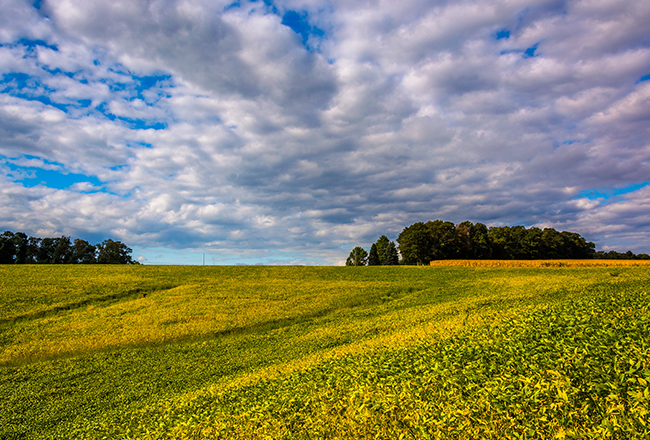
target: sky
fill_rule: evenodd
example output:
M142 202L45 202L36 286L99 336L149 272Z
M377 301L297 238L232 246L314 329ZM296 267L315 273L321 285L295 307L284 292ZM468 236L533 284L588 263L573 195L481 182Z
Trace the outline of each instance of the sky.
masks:
M482 222L489 226L516 225L548 227L580 233L602 250L650 252L650 4L647 0L453 0L227 0L0 0L0 229L41 237L70 236L97 243L109 237L133 248L133 257L146 264L203 264L238 264L342 264L354 245L368 248L382 233L394 240L407 225L430 220Z

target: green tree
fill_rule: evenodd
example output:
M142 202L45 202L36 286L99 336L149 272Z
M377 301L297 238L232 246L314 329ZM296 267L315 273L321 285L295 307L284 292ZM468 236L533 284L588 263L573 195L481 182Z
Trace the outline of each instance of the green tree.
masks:
M96 254L97 250L96 246L92 245L88 242L84 240L78 238L74 240L73 249L73 255L72 262L78 264L91 264L97 262Z
M374 266L381 265L381 261L378 252L376 243L373 243L369 252L368 259L368 266Z
M433 260L448 259L459 257L459 245L455 225L451 222L439 220L426 222L426 225L430 233L429 249L429 253L428 257L429 261Z
M513 239L510 227L504 226L502 227L493 227L489 229L488 236L492 249L492 258L505 260L513 258Z
M57 264L69 264L73 262L73 250L71 241L70 237L62 236L53 240L56 242L52 256L52 263Z
M22 232L18 232L14 234L13 240L15 247L15 264L24 264L27 262L28 252L28 243L29 245L28 236Z
M492 258L492 250L488 234L488 229L486 225L481 223L476 223L471 228L472 258L479 259L487 259Z
M399 265L399 258L397 250L394 242L390 240L385 249L384 254L382 260L384 265Z
M97 245L97 262L101 264L138 264L131 258L132 249L128 247L120 241L115 241L111 239L107 239Z
M423 222L418 222L405 228L400 234L397 239L399 251L402 257L402 264L411 265L428 265L431 260L430 256L431 242L431 235L428 227Z
M566 258L575 259L590 259L594 257L595 251L595 243L589 242L583 237L576 233L564 231L560 233L564 243ZM633 252L631 258L635 258Z
M15 259L16 249L15 240L13 232L9 231L5 231L0 237L0 264L13 264Z
M40 246L41 238L29 236L27 241L26 264L36 264L38 261L38 254Z
M40 240L40 244L38 248L37 255L37 263L42 264L52 264L54 261L54 254L57 244L57 239L48 237L47 237Z
M510 228L510 235L511 241L510 245L511 251L511 256L513 259L522 260L529 259L530 257L528 253L528 250L525 245L527 230L524 226L518 225Z
M458 245L458 249L457 253L459 258L464 259L474 259L474 247L472 237L472 230L474 226L470 221L465 221L455 226L456 237L456 241Z
M526 231L525 235L520 243L521 246L526 259L539 259L542 251L541 245L542 241L542 229L535 227L531 227Z
M564 241L560 233L556 230L552 228L546 228L542 231L541 242L541 247L540 258L545 259L560 259L565 255L564 246Z
M381 266L386 264L384 260L384 255L389 242L389 240L386 235L381 235L375 244L377 248L377 251L380 261Z
M346 261L346 266L365 266L367 263L368 254L363 248L359 247L355 247L351 252L349 256Z

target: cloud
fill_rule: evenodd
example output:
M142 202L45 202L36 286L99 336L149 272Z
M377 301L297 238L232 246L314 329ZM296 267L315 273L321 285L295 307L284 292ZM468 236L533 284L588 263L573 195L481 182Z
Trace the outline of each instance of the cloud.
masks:
M239 2L138 0L134 1L42 1L38 9L28 2L2 0L0 43L0 152L4 174L0 227L36 234L119 238L137 249L154 249L143 255L147 262L168 261L169 250L207 250L220 262L297 262L327 265L342 261L353 245L368 245L383 233L395 238L404 226L429 219L551 226L580 231L603 247L632 246L639 252L649 247L645 188L599 201L580 195L595 188L620 188L648 181L650 84L640 80L650 73L649 5L634 1L513 0L497 3L410 0L406 2L311 1ZM42 169L78 177L72 185L28 184L15 174Z

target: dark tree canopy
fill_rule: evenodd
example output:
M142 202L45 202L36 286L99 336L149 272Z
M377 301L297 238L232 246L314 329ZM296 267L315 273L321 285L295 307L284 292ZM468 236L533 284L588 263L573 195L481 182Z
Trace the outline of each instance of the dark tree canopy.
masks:
M399 256L394 241L389 240L387 236L383 235L371 246L368 257L368 266L383 265L394 265L399 264Z
M80 239L75 239L73 246L73 262L80 264L91 264L97 262L97 247L84 240Z
M0 264L90 264L94 263L113 264L139 264L131 258L132 250L119 241L108 239L98 245L93 245L83 239L75 239L73 243L70 237L66 236L41 238L28 236L21 232L14 233L6 230L0 237Z
M376 243L373 243L369 252L368 257L368 266L374 266L381 265L381 261L378 252Z
M419 222L407 227L406 227L398 237L397 241L403 264L409 265L424 264L428 264L430 260L429 256L432 245L432 239L427 227L424 223Z
M399 265L399 258L397 250L394 242L390 241L386 246L382 260L382 265Z
M0 237L0 264L10 264L14 262L14 257L16 253L16 248L14 240L14 234L9 231L5 231Z
M560 232L552 228L545 228L517 226L508 226L488 227L484 224L465 221L457 225L447 221L437 220L424 223L418 222L404 228L397 238L397 246L383 234L371 247L368 265L389 265L401 263L407 265L428 265L432 260L449 259L516 259L520 260L535 259L581 259L602 258L625 259L650 259L647 254L636 255L632 252L620 253L614 251L596 252L594 243L589 242L578 233L566 231Z
M468 220L457 225L437 220L424 223L417 223L405 228L397 239L404 264L428 264L433 260L462 258L462 259L577 259L594 258L595 246L575 232L559 232L551 228L542 229L534 227L527 229L523 226L505 226L488 228L481 223L473 224Z
M595 245L575 232L559 232L552 228L541 229L536 227L527 228L523 226L505 226L488 228L482 223L472 224L469 220L453 226L453 223L438 220L425 223L417 223L405 228L397 239L404 264L426 264L435 259L558 259L578 259L595 258Z
M375 244L377 249L378 254L380 263L381 265L385 265L384 257L386 249L390 241L387 236L383 235L379 237L379 238Z
M359 247L355 247L351 252L349 256L346 261L346 266L364 266L367 264L367 260L368 254L363 248Z
M599 251L595 253L594 258L599 259L627 259L625 260L631 259L646 260L650 259L650 255L644 253L640 254L635 254L630 251L623 253L612 250L607 252L603 251Z
M121 242L108 239L97 245L98 254L97 257L97 262L101 264L133 264L134 262L131 257L132 250Z

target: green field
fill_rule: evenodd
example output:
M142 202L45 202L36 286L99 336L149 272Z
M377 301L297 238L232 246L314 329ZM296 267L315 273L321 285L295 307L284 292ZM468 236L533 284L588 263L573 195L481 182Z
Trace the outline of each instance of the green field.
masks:
M472 438L650 438L650 368L650 267L312 267L66 266L0 266L0 439L62 438L115 439L227 439Z

